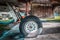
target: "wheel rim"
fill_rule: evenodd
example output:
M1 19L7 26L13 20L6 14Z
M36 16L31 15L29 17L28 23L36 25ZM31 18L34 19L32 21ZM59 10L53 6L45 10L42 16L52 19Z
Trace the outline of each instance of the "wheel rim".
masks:
M28 33L33 33L37 31L38 29L38 24L37 23L33 21L30 21L26 23L25 26L25 31Z

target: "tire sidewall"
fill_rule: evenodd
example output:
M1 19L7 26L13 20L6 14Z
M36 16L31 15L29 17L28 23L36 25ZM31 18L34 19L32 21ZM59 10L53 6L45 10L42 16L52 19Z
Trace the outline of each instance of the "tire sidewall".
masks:
M38 30L36 31L38 35L38 30L39 30L39 28L42 28L42 25L40 21L38 18L36 19L34 16L33 18L26 18L26 19L23 19L24 21L23 21L20 23L20 28L19 28L22 35L27 36L29 34L25 30L25 24L30 21L34 21L38 25ZM41 25L40 24L41 24ZM40 27L41 26L41 27Z

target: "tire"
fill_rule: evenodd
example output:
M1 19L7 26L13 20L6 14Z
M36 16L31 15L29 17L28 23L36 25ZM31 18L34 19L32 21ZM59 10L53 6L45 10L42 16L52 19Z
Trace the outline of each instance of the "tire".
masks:
M36 37L39 33L40 31L40 33L43 32L38 30L41 29L42 29L42 24L40 20L38 20L40 19L34 16L27 16L26 18L22 19L22 20L19 27L21 34L25 37ZM32 24L33 24L33 25L32 26Z

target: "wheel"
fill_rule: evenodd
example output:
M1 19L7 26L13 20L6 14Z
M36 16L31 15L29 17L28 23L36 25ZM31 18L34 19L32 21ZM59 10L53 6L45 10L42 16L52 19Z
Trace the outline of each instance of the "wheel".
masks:
M39 31L39 29L42 29L42 25L39 19L40 18L38 18L34 16L29 16L25 18L21 21L19 28L21 33L24 37L34 37L38 35ZM40 33L42 32L41 30Z

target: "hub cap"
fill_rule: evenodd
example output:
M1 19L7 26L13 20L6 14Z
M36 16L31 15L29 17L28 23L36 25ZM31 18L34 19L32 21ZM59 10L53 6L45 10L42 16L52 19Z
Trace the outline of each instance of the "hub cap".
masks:
M33 21L30 21L26 23L25 26L25 31L28 33L32 33L37 31L38 29L38 24L37 23Z

